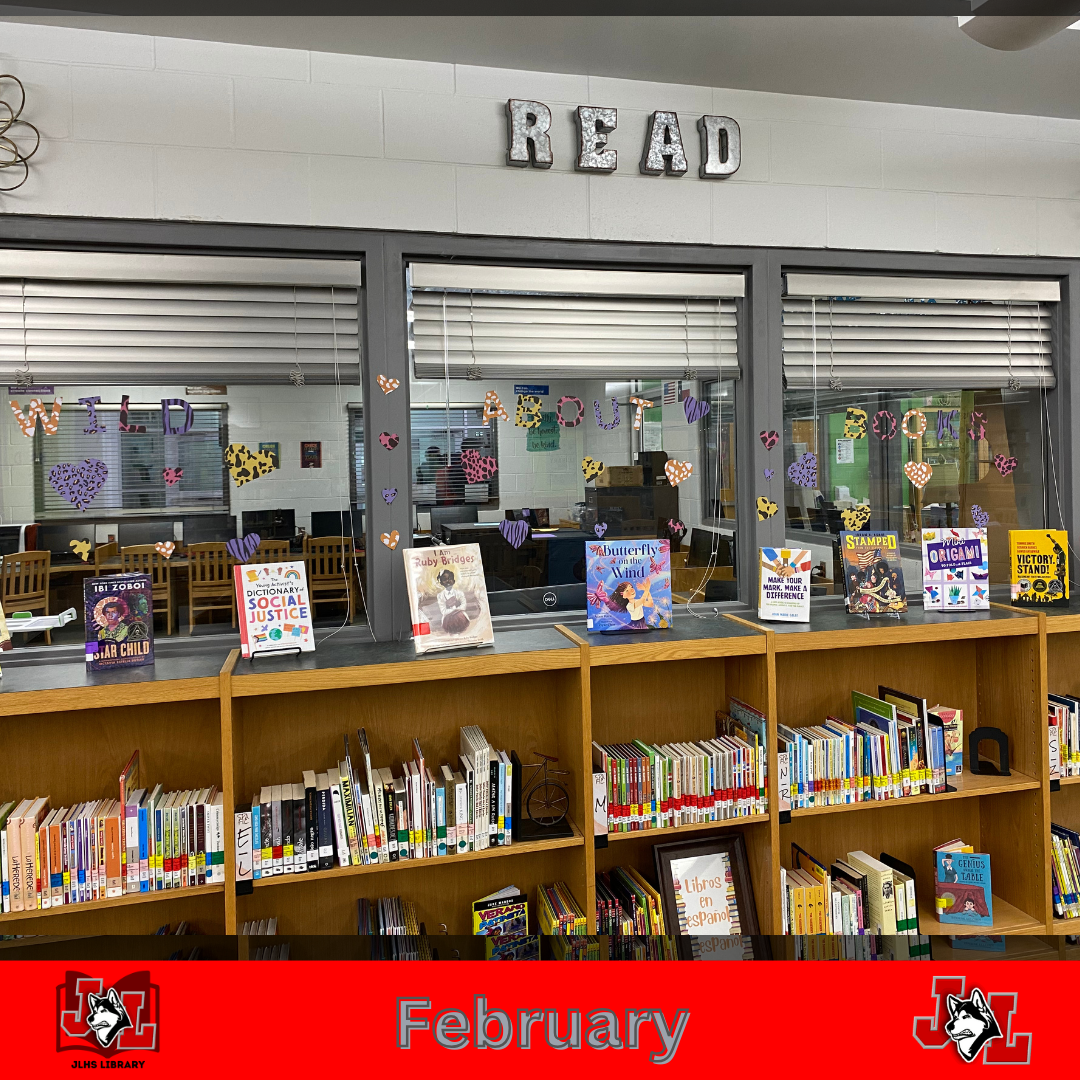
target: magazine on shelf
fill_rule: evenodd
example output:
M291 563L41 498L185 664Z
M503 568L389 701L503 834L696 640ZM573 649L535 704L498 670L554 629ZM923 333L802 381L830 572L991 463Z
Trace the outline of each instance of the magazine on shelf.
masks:
M672 625L670 541L665 539L649 540L621 540L586 542L587 630L595 632L668 628Z
M298 561L234 566L234 578L240 627L242 657L247 658L261 654L315 650L312 611L309 601L304 562Z
M149 575L136 573L89 578L84 580L85 648L87 670L101 671L124 667L150 664L154 662L152 583Z
M403 550L414 643L416 653L494 644L494 635L488 600L483 565L479 545L474 543Z

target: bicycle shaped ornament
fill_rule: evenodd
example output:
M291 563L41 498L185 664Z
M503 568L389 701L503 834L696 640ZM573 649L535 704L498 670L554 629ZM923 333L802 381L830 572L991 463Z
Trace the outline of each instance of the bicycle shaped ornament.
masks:
M568 819L570 800L568 789L558 778L568 776L570 771L551 768L551 764L559 762L557 757L534 751L534 756L541 760L525 765L514 759L515 774L513 811L516 815L513 838L530 840L573 836L573 830Z

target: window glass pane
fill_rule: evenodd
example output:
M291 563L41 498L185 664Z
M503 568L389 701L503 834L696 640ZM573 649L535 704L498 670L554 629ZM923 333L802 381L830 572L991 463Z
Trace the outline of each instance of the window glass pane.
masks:
M816 567L812 578L813 594L843 593L843 579L835 573L835 539L844 526L843 513L867 506L870 514L862 528L898 531L909 596L921 578L920 528L974 527L973 506L989 514L989 552L992 583L1008 582L1008 530L1045 527L1048 496L1040 390L1029 390L875 391L789 390L784 396L785 506L788 542L810 548ZM810 483L809 454L816 457L816 483ZM921 489L910 481L905 465L917 480L930 476Z
M526 614L549 610L577 610L585 608L585 545L588 540L672 537L672 583L677 605L698 589L696 600L735 600L734 380L709 379L612 381L598 378L529 380L483 379L412 380L411 439L414 523L418 542L480 542L493 614ZM498 531L498 522L530 512L531 536L515 550ZM470 483L461 466L461 452L469 449L498 463L495 471ZM494 392L509 418L483 419L485 399ZM709 413L688 424L685 398L709 403ZM670 460L690 473L673 487L664 468ZM518 402L525 396L523 422L536 410L540 425L528 428L518 423ZM630 398L652 401L635 430L637 407ZM582 471L585 459L605 465L597 478Z

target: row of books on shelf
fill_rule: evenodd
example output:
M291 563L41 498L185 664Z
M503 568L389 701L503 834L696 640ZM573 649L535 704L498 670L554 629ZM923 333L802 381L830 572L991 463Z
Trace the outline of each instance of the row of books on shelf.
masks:
M1052 894L1055 915L1060 918L1071 919L1080 919L1080 834L1057 824L1051 823L1052 864Z
M876 859L863 851L849 852L844 860L838 859L828 868L798 845L791 844L791 868L781 867L782 927L784 934L807 935L843 935L846 939L867 936L908 936L918 940L911 944L911 956L929 956L929 949L920 932L915 873L911 866L884 852ZM935 863L935 908L939 922L993 926L990 855L974 852L973 847L957 839L933 848Z
M1050 778L1060 778L1080 776L1080 699L1069 695L1049 694L1048 699L1048 725Z
M354 762L348 734L344 735L344 758L324 772L304 770L302 782L263 786L250 805L236 811L237 880L449 855L511 845L513 836L512 791L514 771L513 756L493 749L478 726L460 728L460 756L457 765L443 763L437 770L430 767L418 740L413 740L413 760L402 763L397 777L390 768L373 766L365 728L357 730L359 753Z
M0 804L0 868L3 912L14 913L119 898L125 895L185 888L224 882L224 800L216 786L165 793L160 783L150 789L138 787L139 763L137 750L119 776L118 798L105 797L55 809L47 795Z
M797 809L943 793L948 789L947 777L962 773L963 711L939 705L929 709L924 699L881 686L877 697L852 691L852 721L828 716L821 725L794 727L778 724L778 762L780 808L793 807Z
M765 715L736 699L730 699L730 713L716 713L716 738L656 745L639 740L621 744L592 744L594 774L601 776L606 799L608 833L661 829L767 813L767 747Z
M596 910L598 933L608 935L653 935L664 936L666 932L660 893L633 867L616 867L606 873L597 873L596 878Z

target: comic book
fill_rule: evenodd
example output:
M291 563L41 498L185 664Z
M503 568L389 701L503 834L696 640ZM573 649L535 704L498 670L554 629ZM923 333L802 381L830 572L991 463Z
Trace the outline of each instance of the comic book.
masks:
M761 620L780 621L809 622L810 578L812 563L810 552L804 549L774 548L760 548L759 577L760 586L758 615Z
M152 584L150 575L136 573L88 578L84 580L85 647L87 670L95 671L149 664L154 662Z
M672 623L672 607L670 561L670 541L665 539L586 542L587 629L594 632L669 628Z
M1068 533L1063 530L1010 530L1010 594L1012 603L1017 606L1044 605L1067 606L1069 598Z
M907 612L907 602L897 533L893 531L871 532L841 531L840 540L847 610L854 614L879 614Z
M494 636L479 545L475 543L403 550L414 644L417 653L493 644Z
M986 530L981 528L953 529L922 529L923 605L925 610L977 610L989 608L989 574Z

